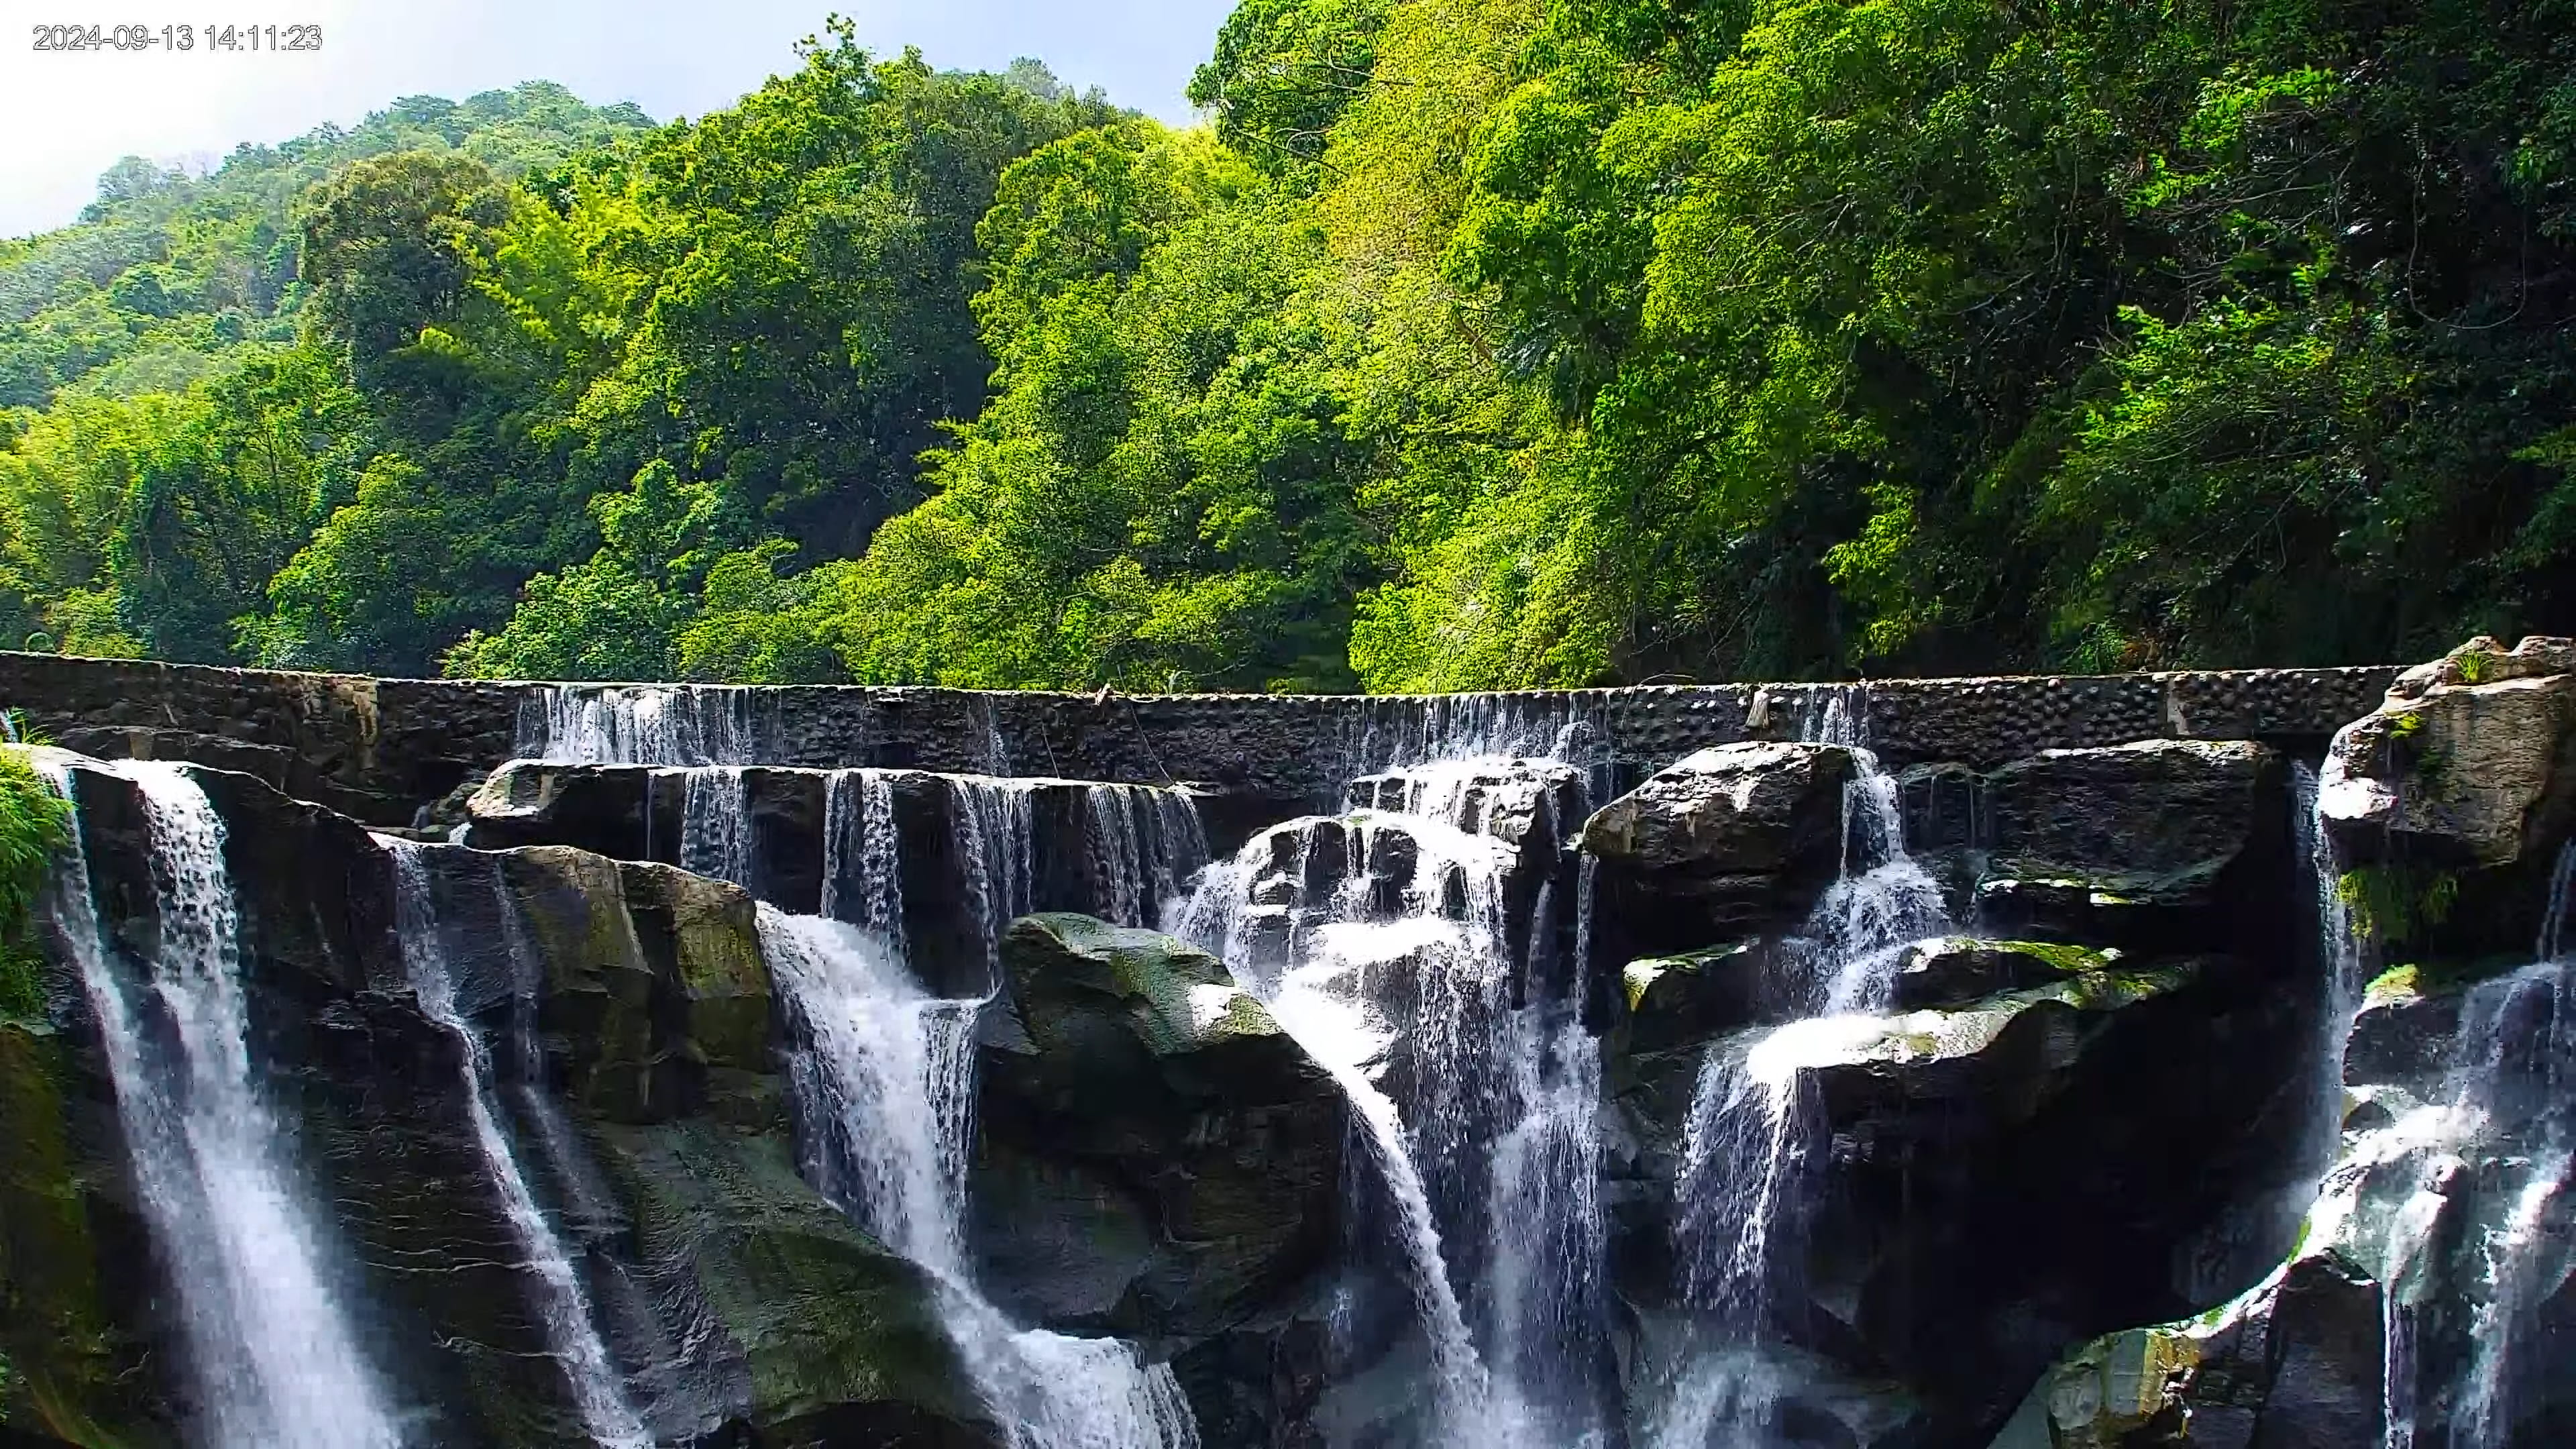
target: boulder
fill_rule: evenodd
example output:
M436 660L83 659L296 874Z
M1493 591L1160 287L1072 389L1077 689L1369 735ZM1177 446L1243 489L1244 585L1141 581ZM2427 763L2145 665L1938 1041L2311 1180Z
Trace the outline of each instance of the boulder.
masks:
M1073 915L1049 913L1015 921L1002 944L1007 996L989 1008L982 1036L978 1146L971 1191L983 1280L1006 1307L1053 1327L1171 1340L1199 1339L1244 1323L1326 1266L1336 1240L1346 1107L1336 1083L1211 956L1169 938Z
M1784 1233L1786 1297L1774 1324L1787 1339L1854 1371L1892 1378L1926 1415L1925 1444L1968 1442L2003 1422L2020 1387L2073 1343L2124 1322L2137 1304L2197 1307L2212 1280L2231 1292L2261 1272L2283 1242L2252 1228L2253 1247L2218 1263L2194 1263L2193 1245L2227 1237L2235 1215L2300 1171L2291 1145L2305 1125L2299 1049L2304 1018L2288 1002L2235 989L2242 972L2221 961L2177 957L2135 965L2111 953L1964 941L1923 948L1917 960L1961 988L2036 979L1965 1006L1751 1028L1701 1049L1614 1055L1609 1061L1612 1278L1630 1303L1656 1304L1684 1277L1669 1256L1695 1096L1723 1088L1757 1045L1771 1067L1793 1071L1804 1116L1792 1127L1794 1192L1813 1209Z
M2321 775L2320 814L2345 864L2364 865L2399 859L2449 867L2493 867L2552 852L2576 822L2576 642L2535 636L2508 653L2490 639L2474 639L2443 659L2403 674L2379 708L2338 733Z
M922 1270L876 1243L799 1179L792 1147L781 1133L745 1134L701 1117L644 1127L608 1124L596 1132L600 1166L630 1213L639 1287L649 1285L665 1318L642 1376L689 1395L663 1405L663 1432L747 1431L755 1445L885 1444L928 1449L994 1449L1009 1439L984 1408L937 1308L940 1289ZM696 1423L674 1410L695 1409Z
M2172 950L2246 948L2255 940L2286 947L2290 932L2277 903L2289 880L2287 771L2283 759L2267 745L2244 741L2150 740L2108 748L2046 751L1999 768L1986 777L1980 823L1987 859L1974 893L1976 914L1987 928L2060 940Z
M1852 752L1839 746L1794 743L1746 743L1699 750L1594 813L1582 829L1581 846L1598 864L1594 921L1597 939L1611 960L1689 950L1758 928L1797 922L1837 871L1842 845L1842 791L1856 769Z
M1639 1053L1658 1053L1707 1041L1712 1037L1774 1014L1778 1002L1780 947L1774 939L1756 937L1698 951L1632 961L1621 970L1626 1049Z
M2000 992L2047 985L2064 978L2109 970L2121 955L2116 949L2095 949L2060 944L1947 937L1908 945L1899 955L1892 993L1893 1004L1904 1009L1958 1005Z

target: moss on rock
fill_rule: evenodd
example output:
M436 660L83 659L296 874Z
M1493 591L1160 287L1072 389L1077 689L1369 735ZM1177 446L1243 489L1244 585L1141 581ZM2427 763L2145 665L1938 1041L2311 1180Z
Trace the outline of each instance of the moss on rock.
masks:
M128 1368L103 1301L82 1168L66 1133L61 1039L23 1023L0 1023L0 1199L0 1355L12 1368L0 1381L0 1423L90 1446L157 1442L158 1436L134 1420L142 1406L123 1376Z

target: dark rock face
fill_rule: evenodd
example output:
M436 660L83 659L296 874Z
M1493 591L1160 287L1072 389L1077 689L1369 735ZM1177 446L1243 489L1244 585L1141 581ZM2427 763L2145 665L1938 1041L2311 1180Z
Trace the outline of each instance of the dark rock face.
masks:
M1693 1117L1714 1055L1818 1051L1794 1076L1795 1123L1783 1193L1806 1209L1776 1226L1791 1256L1774 1270L1773 1352L1816 1359L1801 1384L1882 1384L1783 1408L1840 1425L1825 1441L1977 1444L2007 1417L2021 1384L2065 1349L2155 1303L2181 1313L2238 1291L2266 1268L2292 1226L2273 1206L2297 1176L2318 981L2282 964L2307 958L2292 900L2285 763L2261 743L2155 742L2039 754L1992 770L1922 766L1898 781L1908 844L1978 933L1908 945L1888 965L1888 1007L1874 1019L1813 1028L1855 1038L1797 1048L1777 1025L1814 1007L1800 986L1815 968L1798 933L1839 858L1840 783L1804 794L1811 865L1804 885L1724 919L1684 916L1700 950L1666 950L1625 967L1625 1014L1609 1041L1611 1272L1641 1322L1681 1311L1670 1297L1696 1247L1674 1197ZM1614 892L1641 855L1630 820L1603 811L1586 837L1603 850L1595 932L1613 908L1673 932L1664 898ZM1705 845L1698 856L1798 876L1779 829L1744 846ZM1800 799L1792 772L1773 784L1774 799ZM1759 794L1738 780L1721 808ZM1613 944L1640 932L1611 916Z
M2075 1444L2130 1449L2199 1444L2323 1446L2382 1443L2391 1404L2405 1408L2410 1441L2432 1444L2475 1427L2476 1442L2517 1449L2561 1444L2576 1418L2576 1378L2566 1352L2576 1333L2576 1258L2566 1249L2569 1213L2549 1174L2564 1171L2553 1123L2565 1120L2566 1034L2576 1001L2564 962L2422 992L2411 969L2376 984L2347 1045L2346 1154L2331 1169L2296 1254L2254 1289L2198 1318L2121 1332L2076 1349L2039 1381L1995 1449Z
M1004 1303L1053 1326L1166 1340L1194 1340L1236 1329L1326 1267L1335 1239L1346 1110L1337 1085L1213 957L1151 932L1110 927L1084 916L1032 915L1014 923L1003 945L1008 997L989 1009L983 1032L979 1140L972 1192L986 1280Z
M536 1077L511 1067L495 1096L534 1192L554 1207L606 1342L638 1410L665 1441L776 1445L857 1442L968 1446L995 1442L916 1268L871 1241L797 1177L772 1034L772 1002L749 897L725 883L557 847L497 854L424 846L421 862L441 952L458 982L458 1008L495 1044L531 1009ZM471 1126L462 1042L419 1010L394 932L396 876L385 847L350 820L237 775L192 770L223 822L225 861L236 893L253 1058L299 1137L318 1201L331 1204L345 1258L331 1266L372 1361L421 1433L439 1442L537 1446L589 1442L538 1324L534 1283ZM97 1186L98 1197L60 1196L50 1228L12 1210L0 1239L50 1242L59 1256L40 1274L0 1257L6 1292L39 1292L54 1321L84 1336L35 1362L66 1394L42 1421L75 1438L89 1422L153 1443L185 1406L168 1373L166 1286L136 1278L151 1257L124 1191L104 1063L79 1045L35 1076L0 1072L0 1117L20 1168ZM111 951L131 970L159 932L147 828L131 781L75 770L87 856ZM72 1042L93 1034L73 976L56 982ZM109 1387L99 1370L150 1344L154 1352ZM61 1142L64 1156L16 1157L16 1143ZM49 1104L71 1134L44 1135Z
M2252 742L2146 741L2107 749L2052 751L2008 765L1985 777L1982 809L1990 858L1975 891L1979 919L1993 930L2037 932L2046 938L2180 949L2222 945L2248 910L2277 919L2288 818L2285 764L2276 752Z
M1835 872L1842 846L1842 792L1855 770L1851 752L1835 745L1742 744L1699 751L1598 810L1584 826L1581 847L1599 863L1595 917L1608 949L1621 956L1689 950L1748 931L1798 922Z
M2150 1303L2182 1309L2241 1285L2262 1259L2189 1266L2182 1250L2223 1221L2230 1208L2273 1191L2299 1127L2299 1095L2283 1063L2294 1054L2296 1017L2282 1005L2235 992L2243 967L2211 960L2127 971L2095 956L2061 972L2044 956L2028 967L2057 979L1950 1010L1893 1015L1799 1073L1806 1137L1797 1191L1812 1194L1778 1331L1854 1371L1893 1376L1917 1399L1926 1443L1961 1443L2002 1419L2020 1385L2064 1347ZM1614 1186L1614 1275L1632 1303L1658 1304L1677 1280L1670 1189L1704 1054L1691 1049L1613 1058L1611 1090L1632 1161ZM1769 1031L1759 1027L1715 1051L1740 1051ZM1957 954L2016 956L2007 946L1980 945Z

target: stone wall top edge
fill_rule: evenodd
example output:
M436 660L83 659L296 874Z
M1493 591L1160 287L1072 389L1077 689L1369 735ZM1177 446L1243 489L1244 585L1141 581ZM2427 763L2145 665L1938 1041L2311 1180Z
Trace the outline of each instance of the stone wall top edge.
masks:
M1846 687L1906 693L1994 686L2090 687L2308 678L2359 682L2375 677L2393 679L2403 666L2383 664L2203 670L2146 671L2108 674L2015 674L1879 678L1831 681L1741 681L1706 684L1654 684L1559 690L1497 690L1423 694L1273 694L1238 692L1175 694L1110 694L1109 698L1139 704L1190 704L1216 702L1415 703L1474 698L1599 700L1739 695L1757 689L1795 691ZM0 650L0 668L22 662L108 673L132 672L201 677L222 676L280 682L323 681L462 691L514 691L545 687L608 688L688 687L784 695L865 694L903 696L960 696L998 700L1091 704L1101 697L1091 692L975 689L916 685L716 685L669 681L577 681L446 679L244 667L151 660L93 658Z

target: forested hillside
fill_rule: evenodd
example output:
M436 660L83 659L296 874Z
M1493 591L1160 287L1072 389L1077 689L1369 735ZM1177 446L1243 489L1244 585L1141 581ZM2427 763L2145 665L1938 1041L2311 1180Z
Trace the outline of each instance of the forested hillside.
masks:
M83 224L0 251L0 493L9 532L0 631L44 649L408 673L1189 689L1443 689L1741 677L2382 661L2433 654L2467 632L2576 631L2576 5L2488 0L2082 0L1242 0L1192 87L1210 123L1180 132L1063 88L1034 61L993 77L867 57L839 30L734 109L662 128L539 85L454 105L424 99L192 179L121 165Z

